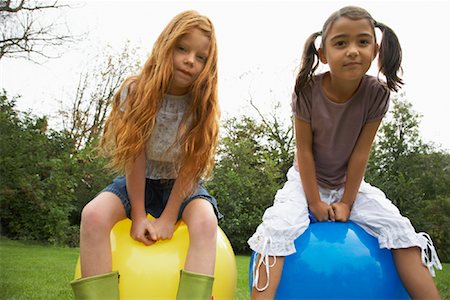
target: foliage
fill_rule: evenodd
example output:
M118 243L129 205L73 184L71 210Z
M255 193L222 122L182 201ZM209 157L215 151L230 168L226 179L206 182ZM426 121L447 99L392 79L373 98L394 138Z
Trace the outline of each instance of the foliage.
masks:
M450 241L448 234L448 228L450 228L450 211L449 207L450 187L450 154L436 149L429 145L425 145L421 140L418 129L420 116L413 112L411 104L401 95L394 98L391 114L380 130L380 136L374 145L366 174L366 180L384 191L389 199L399 208L403 215L407 216L418 230L427 232L431 235L443 261L450 261Z
M287 172L292 165L293 155L294 136L293 125L293 117L291 117L290 122L287 126L284 124L283 119L278 116L277 112L281 105L280 103L275 103L272 114L268 117L261 113L257 106L256 108L251 98L250 102L251 106L256 110L261 119L261 125L265 132L263 133L267 136L267 140L265 144L270 157L274 160L277 169L283 174L287 174Z
M406 212L410 204L410 202L420 198L421 188L416 183L417 178L410 173L414 173L413 169L416 165L412 163L411 159L427 152L427 146L422 143L418 133L419 116L412 112L410 103L394 96L392 100L394 106L390 114L380 130L379 138L374 144L367 170L367 177L376 185L381 184L380 188L387 193L387 194L402 212Z
M234 118L227 120L224 124L225 135L221 138L221 144L218 155L218 161L214 172L212 181L207 184L208 189L218 200L219 208L224 215L224 220L220 225L232 243L234 250L238 253L244 253L249 251L246 241L260 224L262 216L266 208L272 204L275 193L281 186L285 180L285 172L280 166L279 153L275 150L281 148L276 146L277 141L266 135L268 124L258 123L247 116L240 119ZM282 161L283 165L292 163L292 150L288 157Z
M54 244L66 244L73 245L78 244L78 221L77 217L81 208L87 200L81 197L92 197L93 191L88 188L98 184L91 184L95 177L96 183L103 184L108 175L101 166L102 162L91 157L89 147L79 153L73 153L73 143L66 131L56 131L48 130L46 118L39 118L33 117L29 114L20 114L14 109L16 98L9 99L4 91L0 96L0 175L0 212L1 234L12 238L44 241Z
M96 142L93 142L77 152L74 158L76 159L77 171L74 175L77 185L77 189L75 194L74 209L69 217L71 224L78 225L80 224L81 212L82 208L104 188L110 183L112 178L114 175L110 170L105 168L107 162L105 158L98 156L96 149ZM78 233L77 236L73 237L71 241L72 245L78 245Z
M76 186L75 178L71 176L73 167L70 155L70 142L63 132L51 132L47 135L47 122L45 118L32 119L30 115L26 114L21 117L13 108L16 99L8 101L5 91L0 97L0 154L0 173L2 174L0 182L1 210L1 224L2 234L12 237L19 237L23 239L41 240L53 243L65 243L68 231L72 229L66 215L73 211L74 190Z
M437 250L439 257L442 261L448 262L450 257L450 242L449 244L450 236L449 230L450 220L450 196L439 196L435 199L431 200L424 200L415 208L413 221L416 227L428 233L433 239L434 244Z

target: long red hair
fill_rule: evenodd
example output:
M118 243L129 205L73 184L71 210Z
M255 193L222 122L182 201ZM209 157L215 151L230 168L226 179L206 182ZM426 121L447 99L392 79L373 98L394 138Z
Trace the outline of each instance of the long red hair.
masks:
M218 104L217 87L217 49L215 32L212 22L205 16L201 15L195 11L185 11L174 17L162 32L155 43L152 52L140 73L127 79L114 96L112 110L106 122L100 146L111 159L109 166L118 171L124 172L127 166L135 161L138 155L143 151L155 125L156 116L165 92L168 88L172 78L173 62L172 58L174 46L180 38L194 28L201 29L210 40L208 56L204 68L193 85L191 90L192 100L186 112L178 133L178 141L181 146L181 153L179 158L180 174L188 176L191 189L201 179L207 177L211 174L214 163L214 155L218 141L219 121L220 112ZM126 86L130 87L124 109L120 99L120 94Z

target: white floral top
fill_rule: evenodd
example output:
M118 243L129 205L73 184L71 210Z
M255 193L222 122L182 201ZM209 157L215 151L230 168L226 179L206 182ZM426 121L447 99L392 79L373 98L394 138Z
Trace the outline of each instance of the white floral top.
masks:
M191 98L190 94L179 96L165 94L156 118L155 126L151 135L146 143L145 150L147 162L146 173L146 177L152 179L176 179L178 172L177 159L181 151L176 139L178 135L178 130L189 102ZM125 109L124 103L129 87L125 87L122 91L121 96L122 110Z

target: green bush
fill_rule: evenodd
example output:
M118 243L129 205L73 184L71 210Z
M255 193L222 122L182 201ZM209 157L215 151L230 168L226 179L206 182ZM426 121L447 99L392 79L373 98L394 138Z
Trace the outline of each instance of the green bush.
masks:
M53 132L47 133L47 118L33 118L28 114L20 115L14 109L16 99L8 100L5 91L0 97L0 173L2 174L0 182L0 202L1 234L16 239L38 240L56 244L66 244L66 232L70 224L67 216L74 210L73 204L76 181L72 176L73 162L69 154L70 140L63 133Z
M227 235L236 253L249 253L250 249L247 244L247 240L254 232L257 226L261 223L263 214L266 208L272 205L276 191L281 187L285 180L285 169L292 164L292 143L287 146L287 151L280 153L281 147L279 142L272 136L267 136L268 129L266 124L258 123L250 118L243 117L242 119L230 119L225 122L226 135L222 138L218 156L218 161L211 181L207 183L208 190L217 198L219 209L225 216L223 221L219 224ZM283 153L288 157L283 159Z

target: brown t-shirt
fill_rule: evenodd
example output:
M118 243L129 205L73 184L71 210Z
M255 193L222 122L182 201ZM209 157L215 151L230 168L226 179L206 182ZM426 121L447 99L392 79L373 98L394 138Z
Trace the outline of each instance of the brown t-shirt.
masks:
M388 110L389 102L389 90L373 76L364 76L356 92L349 100L342 104L331 101L325 96L322 85L323 74L317 75L310 86L300 93L299 97L294 93L292 99L292 109L295 116L311 125L313 137L312 145L315 162L317 181L320 186L333 189L343 186L346 179L347 165L360 133L364 125L369 122L382 119ZM295 155L294 166L298 170L297 154Z

